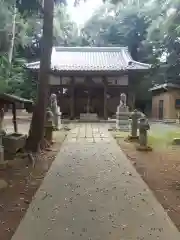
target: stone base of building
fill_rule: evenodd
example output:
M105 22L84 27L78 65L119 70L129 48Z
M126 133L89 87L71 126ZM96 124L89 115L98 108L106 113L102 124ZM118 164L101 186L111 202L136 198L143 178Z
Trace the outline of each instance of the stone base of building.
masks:
M62 127L64 124L75 123L84 123L82 122L89 123L102 123L113 124L113 128L115 131L116 127L116 121L115 119L111 119L105 120L107 119L101 119L99 118L95 120L91 120L89 119L85 121L86 120L78 119L73 119L73 120L66 118L67 119L62 119Z
M129 120L127 119L125 120L117 120L116 123L116 129L120 131L128 131L126 132L130 131L130 127Z
M95 113L81 113L80 116L80 121L90 122L94 122L95 120L95 122L99 120L98 115Z

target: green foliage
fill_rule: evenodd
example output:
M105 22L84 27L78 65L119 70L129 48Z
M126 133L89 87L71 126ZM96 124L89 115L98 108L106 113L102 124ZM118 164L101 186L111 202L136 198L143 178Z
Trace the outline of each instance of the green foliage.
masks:
M14 6L15 0L0 0L0 92L5 92L17 95L22 97L36 99L36 94L37 86L36 82L32 80L32 76L29 76L27 72L24 68L24 63L35 57L39 59L41 36L42 38L42 19L40 13L42 9L42 1L38 1L34 0L28 1L23 0L19 1L16 1L17 14L15 20L15 40L13 44L13 56L12 63L8 63L8 55L11 45L11 39L13 22ZM67 14L67 10L66 6L62 4L58 4L55 8L54 23L54 44L57 45L73 45L74 43L73 39L76 39L77 33L77 28L75 24L71 21L69 15ZM55 1L55 3L65 3L65 1Z
M77 27L75 23L71 21L69 14L67 12L67 8L66 6L62 4L58 4L55 8L54 19L54 45L57 46L67 46L73 45L73 40L76 39L77 35L78 35L78 31Z
M154 84L161 83L169 81L179 83L180 67L180 62L179 58L180 52L180 4L179 0L153 0L155 1L147 0L138 0L140 1L133 0L131 1L116 1L115 4L109 4L115 1L107 1L107 3L98 10L86 24L81 33L82 37L82 45L109 46L128 46L129 49L134 60L151 63L152 65L152 69L147 77L139 77L138 82L135 87L138 98L145 99L150 98L150 94L147 94L150 87Z
M25 69L24 68L25 61L22 59L18 59L16 58L12 63L11 68L8 61L7 56L1 56L0 59L0 67L1 65L0 72L0 92L2 93L4 92L31 99L35 99L36 95L36 87L37 89L36 83L31 80L27 75L27 73Z
M138 96L142 99L146 99L150 97L147 93L149 88L155 83L163 83L164 81L179 82L180 66L180 62L179 58L180 52L180 4L179 0L133 0L129 1L125 0L106 0L102 7L95 12L91 19L86 23L79 36L76 24L72 22L67 12L66 1L60 0L55 2L56 4L54 16L54 45L71 46L75 46L79 45L86 46L128 46L129 49L134 59L139 61L151 63L153 67L150 73L145 77L139 77L138 82L134 87ZM10 43L10 38L12 31L12 19L15 0L0 0L0 82L0 91L6 91L17 94L21 96L35 96L36 84L32 84L19 61L19 59L25 58L27 61L35 59L39 59L42 30L42 17L39 13L43 14L42 7L42 0L34 0L28 1L26 0L16 1L16 7L19 9L16 17L16 30L12 66L9 66L7 59ZM80 3L80 0L74 1L75 5ZM32 94L28 93L27 90L32 89Z
M24 14L25 13L30 14L34 14L36 11L36 13L40 12L44 12L42 10L43 1L45 0L29 0L31 1L23 0L16 0L16 5L20 13ZM65 0L54 0L55 5L56 4L59 4L64 3L62 4L67 4L67 1Z

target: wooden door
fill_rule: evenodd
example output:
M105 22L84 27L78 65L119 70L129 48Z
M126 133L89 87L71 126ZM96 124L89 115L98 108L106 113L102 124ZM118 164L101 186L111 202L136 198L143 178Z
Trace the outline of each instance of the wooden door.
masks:
M163 119L164 115L164 101L163 100L159 100L159 118L160 120Z

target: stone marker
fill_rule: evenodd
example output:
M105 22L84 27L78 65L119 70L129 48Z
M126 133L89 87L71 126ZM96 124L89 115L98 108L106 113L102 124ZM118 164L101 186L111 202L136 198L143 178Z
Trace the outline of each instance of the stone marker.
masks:
M138 119L143 116L142 115L136 108L131 114L130 116L131 118L131 134L132 135L128 136L128 140L133 140L131 141L135 140L135 141L139 139L137 132L138 130Z
M2 190L8 187L8 184L5 180L1 179L0 180L0 190Z
M45 129L45 138L48 142L52 143L52 141L53 135L52 137L54 126L54 119L53 119L54 117L52 111L51 112L50 108L47 108L46 114Z
M152 151L152 148L148 146L148 143L147 132L150 128L148 121L148 119L144 117L143 117L139 119L139 146L137 146L137 150L142 151Z
M117 107L116 118L116 129L120 130L121 131L129 131L129 118L130 114L128 106L126 104L126 94L122 93L120 96L120 103Z

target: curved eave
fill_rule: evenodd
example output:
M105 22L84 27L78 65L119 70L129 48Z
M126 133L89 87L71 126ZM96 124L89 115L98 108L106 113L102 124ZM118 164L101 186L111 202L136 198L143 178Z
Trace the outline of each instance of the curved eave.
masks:
M152 65L150 64L143 63L135 61L131 61L131 63L129 64L127 69L130 70L141 70L139 71L143 70L141 71L146 71L150 69L151 69Z
M77 68L64 66L65 67L61 66L61 68L56 67L52 67L51 70L53 72L67 72L96 72L100 73L101 72L120 72L137 71L143 71L143 72L148 70L152 67L150 66L152 65L146 64L135 62L131 62L131 64L126 67L122 68L116 68L112 67L106 68L94 68L90 69L89 67L80 68L82 67ZM30 63L25 65L25 68L30 70L33 71L39 71L39 62L35 62L37 63Z
M180 89L180 85L171 83L166 83L164 84L156 85L149 89L150 92L155 92L156 91L163 90L167 91L169 89Z

